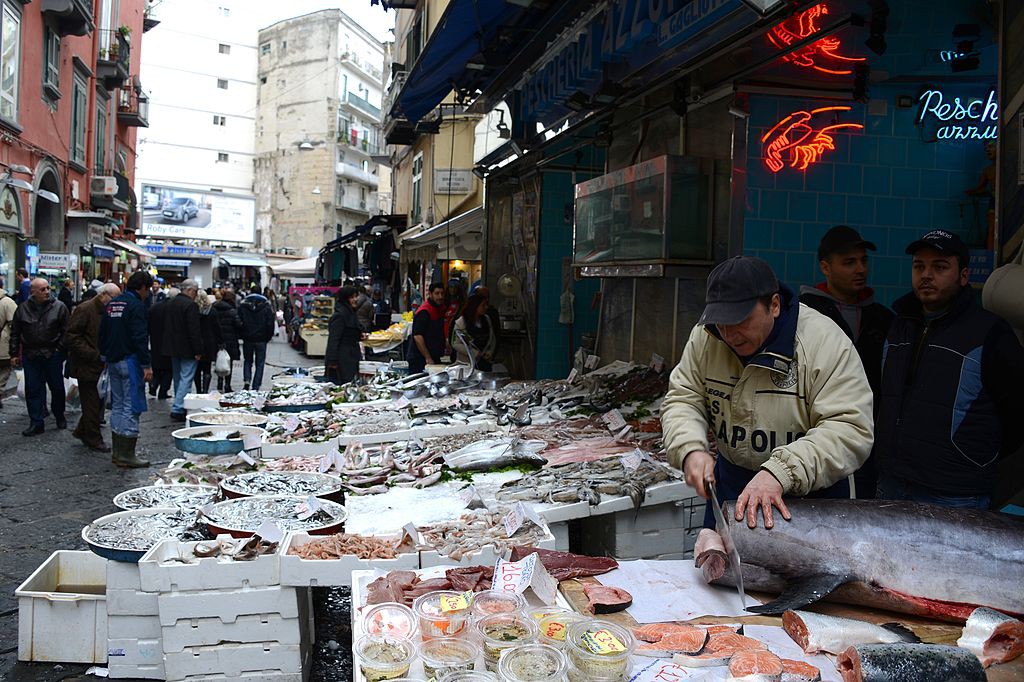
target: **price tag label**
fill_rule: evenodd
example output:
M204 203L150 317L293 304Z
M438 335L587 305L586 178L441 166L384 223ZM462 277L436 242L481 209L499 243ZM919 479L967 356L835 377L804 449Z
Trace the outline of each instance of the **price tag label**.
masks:
M409 406L410 405L410 401L407 397L403 396L395 402L396 409L401 410Z
M660 373L663 371L665 365L665 361L664 357L656 353L652 353L650 362L650 366L655 372Z
M576 380L578 376L578 373L575 366L570 372L566 380L568 384L573 384Z
M411 543L413 547L419 547L421 544L420 534L415 524L410 522L403 527L403 535L400 544L405 544L407 541Z
M300 426L300 420L294 416L290 416L285 419L284 427L287 432L293 432Z
M270 520L265 520L254 533L268 543L276 543L281 541L283 537L283 532L277 524Z
M597 368L600 360L600 357L596 355L588 355L585 361L584 365L587 370L592 370Z
M456 595L442 595L440 599L441 612L447 613L465 610L470 605L472 598L472 592L467 591Z
M628 471L636 470L641 465L643 458L643 452L637 448L634 451L622 456L620 460L624 468Z
M626 423L618 408L604 414L602 418L611 432L618 432L626 426Z
M238 453L238 457L243 460L242 461L251 466L255 466L256 462L244 449Z
M539 527L543 527L543 523L532 507L531 507L519 501L502 520L508 537L512 537L526 522L530 522Z
M334 462L332 456L326 455L321 458L319 462L318 469L319 473L326 473L330 469Z
M261 438L259 434L243 434L243 448L246 450L255 450L261 448Z
M632 428L632 426L627 424L615 435L615 440L621 442L625 442L626 439Z
M550 620L542 626L542 634L545 638L558 641L564 641L567 633L567 624L557 620Z
M581 642L587 649L596 654L602 655L606 654L621 653L626 651L626 647L617 639L613 633L606 629L602 628L594 631L587 630L581 637Z
M335 467L339 472L343 471L345 464L345 460L343 455L337 448L333 448L328 454L328 457L330 457Z
M529 584L530 588L539 599L545 604L550 606L555 604L557 599L558 581L551 576L542 562L537 561L534 568ZM539 556L535 554L531 556Z
M493 590L522 594L529 588L544 604L553 605L557 598L557 582L550 574L539 560L539 555L535 552L517 562L511 562L498 558L495 565L495 569L492 585Z
M471 484L459 492L459 496L468 509L474 509L485 508L485 505L479 493L474 485Z
M311 495L307 497L306 501L296 505L295 510L298 520L304 521L314 516L321 507L319 500L315 496Z

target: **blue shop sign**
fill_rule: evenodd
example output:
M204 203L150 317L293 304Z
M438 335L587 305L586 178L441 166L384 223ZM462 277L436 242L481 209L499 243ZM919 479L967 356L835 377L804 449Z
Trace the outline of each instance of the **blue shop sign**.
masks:
M149 252L157 256L181 256L207 258L211 258L216 257L216 250L189 246L182 246L161 244L157 245L151 244L143 247Z

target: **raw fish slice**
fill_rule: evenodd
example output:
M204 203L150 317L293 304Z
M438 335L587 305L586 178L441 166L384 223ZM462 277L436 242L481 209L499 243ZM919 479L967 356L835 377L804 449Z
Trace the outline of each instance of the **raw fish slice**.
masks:
M995 663L1004 663L1014 659L1024 653L1024 623L992 609L983 607L975 610L968 619L961 637L957 640L957 645L974 653L981 661L985 668Z
M728 565L728 556L725 550L724 543L721 537L715 530L704 528L699 532L694 551L695 561L695 567L701 568L706 582L710 583L722 577L726 572Z
M730 675L728 679L731 682L780 682L784 670L784 666L781 659L772 652L765 650L755 650L749 649L738 652L731 657L728 665Z
M709 633L702 629L690 626L676 626L678 629L663 635L659 641L652 643L645 643L636 648L637 655L667 658L677 653L695 655L701 653L709 639Z
M987 682L986 673L977 657L968 650L942 645L897 643L899 644L869 644L850 647L838 657L836 666L844 682Z
M783 615L783 627L789 636L808 654L824 651L835 654L841 653L851 646L862 644L879 644L903 642L917 643L921 640L909 629L894 623L879 625L853 619L843 618L805 611L786 611Z
M703 651L699 655L679 654L673 655L673 662L677 663L686 667L702 667L723 666L727 665L731 657L740 651L751 650L767 650L767 646L761 641L730 632L710 634Z
M586 584L583 589L588 599L588 609L595 614L605 614L623 611L632 604L632 597L627 591L620 588L598 584Z
M644 625L633 629L632 632L637 639L646 642L652 643L660 641L666 635L676 632L687 632L694 628L694 626L670 623L653 623Z
M805 662L788 659L782 659L783 666L784 670L782 675L781 682L821 682L820 671L817 667Z

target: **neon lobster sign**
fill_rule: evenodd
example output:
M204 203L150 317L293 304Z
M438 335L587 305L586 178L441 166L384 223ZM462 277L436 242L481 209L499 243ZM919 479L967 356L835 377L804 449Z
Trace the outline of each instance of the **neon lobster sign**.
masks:
M858 130L863 129L864 125L853 123L835 123L824 126L816 130L813 125L815 117L826 112L850 111L850 106L833 106L806 111L793 112L770 129L761 139L763 147L765 164L774 173L778 173L787 165L799 171L804 171L813 164L820 161L826 152L835 150L834 132L843 129Z
M838 53L842 42L836 37L828 36L785 54L781 59L801 67L832 75L848 75L853 73L852 63L867 61L865 57L848 57ZM818 20L829 13L826 3L820 3L787 19L771 29L767 34L768 40L780 50L787 50L793 45L819 32Z

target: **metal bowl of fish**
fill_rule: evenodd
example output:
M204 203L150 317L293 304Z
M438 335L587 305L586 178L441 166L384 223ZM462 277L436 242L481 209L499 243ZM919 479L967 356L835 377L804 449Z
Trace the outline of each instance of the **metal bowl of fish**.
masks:
M343 492L341 479L335 476L315 472L260 471L240 474L221 481L221 488L226 498L237 498L259 496L271 496L290 495L306 497L310 495L320 498L343 502Z
M122 510L129 510L163 508L198 509L208 503L216 501L219 494L217 487L206 485L182 484L173 485L154 485L139 487L121 492L113 498L114 504Z
M246 426L225 425L220 427L202 426L179 429L172 433L175 445L180 451L203 455L215 455L236 454L243 449L243 440L245 436L254 436L262 442L266 432L261 428Z
M201 412L188 415L188 424L193 427L202 426L247 426L259 428L265 428L270 418L265 415L239 411L241 412Z
M283 531L302 531L314 535L327 535L343 532L347 513L345 507L329 500L317 500L317 510L311 510L308 505L310 498L291 495L248 497L232 499L214 505L209 510L204 512L210 532L214 534L227 533L237 538L249 537L266 521L272 521Z
M176 538L189 541L207 539L197 525L196 511L176 508L155 508L123 511L101 517L83 528L81 536L93 552L107 559L125 562L137 562L151 548L163 539Z

